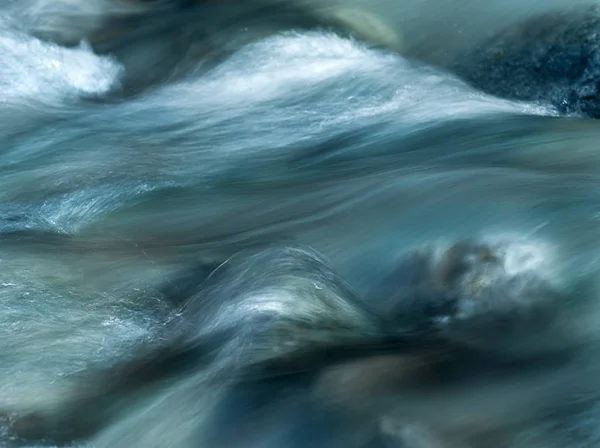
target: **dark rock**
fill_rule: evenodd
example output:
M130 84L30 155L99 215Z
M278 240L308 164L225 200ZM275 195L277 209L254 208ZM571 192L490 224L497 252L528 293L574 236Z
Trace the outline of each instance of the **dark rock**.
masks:
M449 68L473 86L490 94L509 99L548 103L557 108L559 112L569 115L581 115L600 119L600 6L587 8L563 10L541 15L509 27L476 47L460 55Z

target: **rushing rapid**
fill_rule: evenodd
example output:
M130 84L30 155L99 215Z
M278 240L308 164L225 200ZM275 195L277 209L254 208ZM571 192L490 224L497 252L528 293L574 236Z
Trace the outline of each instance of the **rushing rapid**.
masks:
M474 447L593 447L600 441L599 337L600 203L600 126L578 103L596 101L596 93L576 87L595 85L595 53L569 53L565 65L580 57L593 67L578 71L575 93L557 87L546 100L544 86L528 97L500 95L503 70L486 75L513 53L476 60L476 50L503 29L561 8L590 8L586 2L501 2L361 1L153 2L94 0L3 1L0 9L0 447L80 446L122 448Z

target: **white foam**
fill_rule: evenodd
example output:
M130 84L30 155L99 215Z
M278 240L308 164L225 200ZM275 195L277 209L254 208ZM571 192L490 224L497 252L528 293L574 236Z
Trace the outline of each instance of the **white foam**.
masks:
M26 99L52 103L64 98L85 95L103 95L118 85L122 67L110 57L102 57L94 54L89 46L84 43L74 48L65 48L51 43L47 43L13 30L0 29L0 103L18 103Z
M235 103L251 101L263 102L286 93L312 88L333 81L344 82L330 87L340 93L335 115L341 121L400 110L404 115L404 120L416 121L429 120L451 116L470 116L490 112L507 112L540 115L555 115L555 111L547 107L529 103L514 102L479 93L449 74L429 68L417 66L399 55L371 49L358 41L323 32L294 33L286 32L250 45L239 51L200 82L186 87L190 90L188 99L193 102L195 97L205 100L209 91L213 100ZM376 89L372 93L362 90L369 85L362 83L372 77L376 82L367 82ZM377 89L385 89L385 94L381 96ZM351 109L342 106L347 103L352 105ZM355 103L356 98L362 99L359 103Z

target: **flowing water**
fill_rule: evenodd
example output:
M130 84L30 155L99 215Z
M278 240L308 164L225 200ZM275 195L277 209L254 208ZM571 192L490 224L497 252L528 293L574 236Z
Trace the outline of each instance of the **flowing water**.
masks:
M568 2L393 1L347 2L385 18L390 29L397 32L405 53L380 47L326 29L286 26L228 49L208 64L198 55L183 76L172 76L129 93L122 86L134 84L125 63L109 52L100 54L85 40L72 46L42 36L41 29L75 33L83 21L61 19L78 7L91 19L106 13L101 1L3 1L0 35L0 408L33 408L55 403L70 389L72 376L93 366L108 366L132 355L141 344L156 344L170 312L157 290L179 270L199 260L214 264L255 243L289 241L318 250L359 294L391 273L403 253L427 244L445 245L465 237L509 241L515 253L509 268L517 271L541 257L545 276L570 293L569 301L585 303L588 309L571 326L593 353L599 335L596 279L600 265L600 123L578 116L562 116L549 104L511 101L482 93L440 67L458 51L507 24ZM551 417L520 432L509 446L532 447L540 433L550 434L556 446L598 446L600 421L595 398L597 357L590 355L565 373L561 391L576 383L589 385L583 392L592 404L559 421ZM182 436L198 417L156 397L146 418L125 418L88 443L100 447L194 447ZM484 397L478 405L462 404L472 410L504 399L473 386L471 393ZM38 446L13 437L7 425L2 430L1 446ZM455 398L424 396L422 408L435 406L446 424L441 402ZM527 395L530 379L518 379L507 394ZM505 405L514 413L528 414L514 397ZM283 446L266 437L245 446ZM245 32L232 24L228 37ZM420 399L414 398L416 414L421 412ZM268 276L270 272L257 269L255 276ZM182 398L185 384L173 393Z

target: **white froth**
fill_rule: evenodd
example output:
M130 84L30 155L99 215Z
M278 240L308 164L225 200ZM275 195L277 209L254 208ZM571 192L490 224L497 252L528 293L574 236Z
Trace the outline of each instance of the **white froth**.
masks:
M253 129L249 137L240 131L240 139L231 144L231 149L237 149L246 154L254 148L276 147L306 139L319 138L348 129L357 130L366 123L366 119L380 119L411 131L449 119L472 117L496 113L536 115L556 115L556 110L534 104L509 101L477 92L450 74L415 64L399 55L369 48L358 41L323 32L292 33L286 32L246 46L202 78L167 87L160 97L160 107L176 110L178 114L193 114L195 121L202 112L204 126L216 126L215 139L223 140L229 121L234 119L241 130Z
M21 33L0 29L0 102L21 102L25 97L44 102L53 102L66 97L85 95L98 95L105 94L117 85L122 67L110 57L102 57L94 54L89 46L84 43L74 48L65 48L51 43L47 43Z
M344 39L329 33L285 33L248 46L237 53L226 63L212 72L206 88L232 99L241 95L246 99L252 98L262 101L280 93L331 80L350 72L382 69L387 58L383 58L381 54L368 50L354 40Z
M539 248L529 244L524 244L526 245L512 247L507 250L504 262L504 269L508 275L517 275L522 272L531 271L538 271L544 265L544 257Z
M487 237L483 241L489 243L502 257L504 273L508 276L512 277L527 273L548 279L556 278L557 270L554 260L555 256L550 245L546 242L528 239L523 237L507 235L498 235Z

